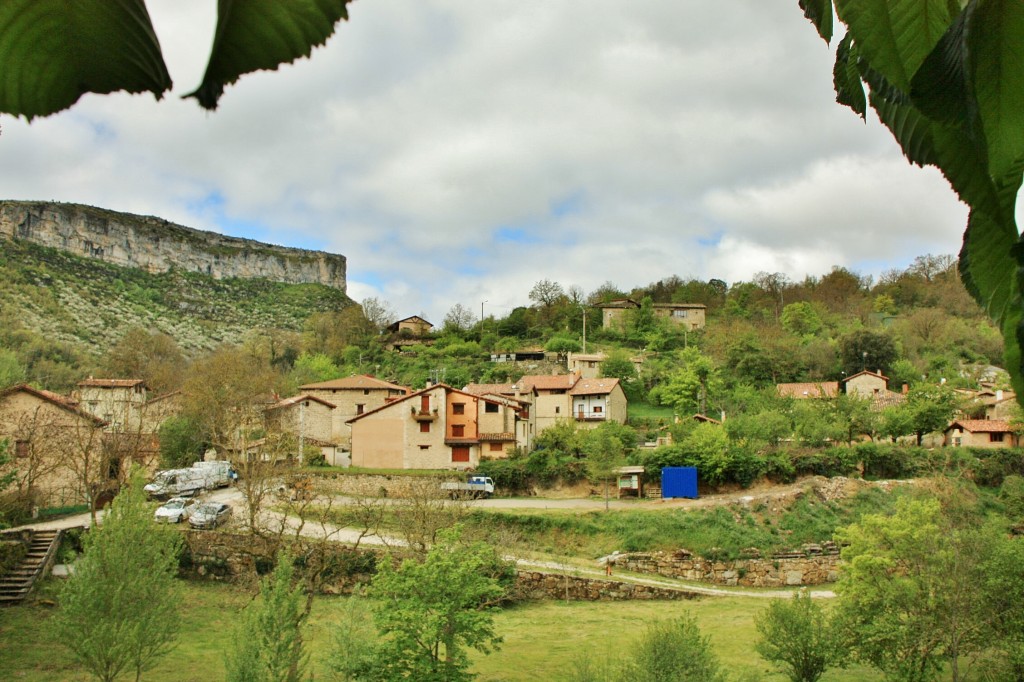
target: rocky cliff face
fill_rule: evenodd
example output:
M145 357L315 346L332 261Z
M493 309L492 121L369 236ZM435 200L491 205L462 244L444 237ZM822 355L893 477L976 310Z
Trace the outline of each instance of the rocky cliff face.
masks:
M315 251L282 247L180 226L159 218L122 213L82 205L48 202L0 201L0 238L19 239L105 261L119 266L140 268L155 273L177 269L199 273L216 278L259 278L288 283L317 283L346 291L346 260L344 256Z

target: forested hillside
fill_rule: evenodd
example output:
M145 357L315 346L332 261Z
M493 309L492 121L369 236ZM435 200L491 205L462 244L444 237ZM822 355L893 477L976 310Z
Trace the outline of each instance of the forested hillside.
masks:
M921 256L906 270L886 272L877 282L838 266L823 275L793 282L780 273L757 273L747 282L701 281L672 276L633 290L622 290L609 281L591 293L550 280L537 281L527 295L532 304L480 320L467 305L456 301L432 337L398 352L386 350L386 325L411 311L398 311L388 302L370 299L354 307L342 292L317 285L288 285L259 280L216 280L189 273L173 272L159 275L118 267L19 242L6 242L0 256L0 384L26 380L46 389L65 390L86 374L139 375L157 388L175 388L190 361L223 344L241 348L272 366L283 394L305 382L362 372L418 387L430 378L454 385L514 380L524 373L550 373L554 367L490 363L489 353L541 347L560 353L582 350L585 315L588 351L612 354L604 372L622 378L631 400L710 412L735 409L737 388L757 389L781 382L836 380L863 369L880 370L891 378L890 387L923 382L973 386L1001 361L1002 339L962 286L952 256ZM651 304L663 302L701 303L708 307L705 330L684 333L653 314ZM624 330L602 330L600 304L626 295L642 305L629 313ZM146 375L149 356L161 355L162 380ZM693 393L693 405L679 404L679 391ZM634 373L631 359L644 358L640 373ZM695 375L699 397L687 384Z

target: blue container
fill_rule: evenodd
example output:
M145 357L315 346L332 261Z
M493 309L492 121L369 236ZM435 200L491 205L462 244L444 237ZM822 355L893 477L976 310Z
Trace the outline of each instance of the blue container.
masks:
M697 477L697 467L664 467L662 471L662 498L689 498L694 499L698 498Z

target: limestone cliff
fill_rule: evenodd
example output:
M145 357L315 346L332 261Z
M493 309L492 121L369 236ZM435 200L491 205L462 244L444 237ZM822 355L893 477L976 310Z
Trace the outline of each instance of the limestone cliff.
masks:
M160 273L175 269L200 273L217 279L238 278L258 278L287 283L317 283L346 291L346 260L344 256L317 251L283 247L184 227L159 218L122 213L78 204L0 200L0 238L19 239L122 266L140 268L153 273Z

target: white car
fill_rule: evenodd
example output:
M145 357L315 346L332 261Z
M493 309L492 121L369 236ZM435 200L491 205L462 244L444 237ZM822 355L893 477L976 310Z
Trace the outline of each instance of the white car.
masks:
M229 505L222 503L208 502L199 505L194 509L189 518L190 525L194 528L215 528L225 523L231 517L232 509Z
M156 509L154 516L157 522L179 523L188 519L198 504L196 500L190 498L178 497L174 497Z

